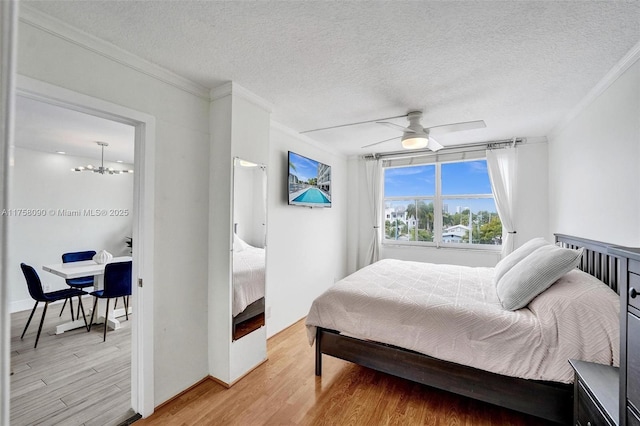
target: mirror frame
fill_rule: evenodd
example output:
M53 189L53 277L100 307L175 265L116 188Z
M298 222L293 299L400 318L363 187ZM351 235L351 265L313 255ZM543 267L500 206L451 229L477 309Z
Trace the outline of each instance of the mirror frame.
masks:
M267 165L252 162L235 156L233 162L231 232L230 250L231 254L231 276L232 328L231 333L233 342L265 325L266 319L265 305L266 283L266 269L267 205ZM239 205L239 170L254 170L251 176L251 192L243 204L250 206L251 216L250 220L239 220L238 211L242 210ZM240 263L237 256L242 256L243 273L248 267L250 276L262 278L262 291L255 288L255 280L242 281L243 289L238 289L238 293L247 296L247 300L240 300L238 305L244 308L234 316L234 312L237 308L236 304L238 295L235 286L239 285L234 270ZM249 227L241 225L241 234L250 241L246 242L238 234L238 224L243 222L250 223ZM255 203L261 204L263 208L256 208ZM256 295L260 296L257 300L253 300ZM262 264L258 263L262 257ZM257 170L260 174L256 175Z

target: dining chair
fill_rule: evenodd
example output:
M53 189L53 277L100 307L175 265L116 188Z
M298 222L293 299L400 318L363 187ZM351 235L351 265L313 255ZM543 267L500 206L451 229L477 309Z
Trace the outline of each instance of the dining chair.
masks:
M70 252L62 254L62 262L65 263L81 261L88 260L92 260L95 255L96 255L96 251L82 251L80 252ZM94 276L85 276L87 277L82 277L70 279L66 279L66 284L73 288L83 289L94 285ZM63 312L66 305L66 299L61 310L59 316L61 316ZM76 316L79 316L79 306L78 308L78 312ZM72 311L73 309L72 305L71 307Z
M80 297L88 293L78 288L69 288L45 293L43 289L41 281L37 273L33 267L21 262L21 268L26 280L30 295L36 302L32 310L21 336L21 339L23 339L32 319L38 305L41 301L45 303L36 338L34 348L36 348L38 343L47 309L49 303L61 300L67 300L77 296L78 298L79 307L82 311L85 326L87 326L86 318L84 308ZM72 321L74 320L72 307L71 312Z
M98 299L106 299L106 304L104 326L103 341L106 341L106 335L108 323L109 303L110 299L114 298L123 297L125 308L126 319L128 320L128 309L129 297L132 292L132 261L108 263L105 267L104 274L104 286L102 290L97 290L89 293L95 297L91 319L88 326L88 331L90 331L93 321L97 306Z

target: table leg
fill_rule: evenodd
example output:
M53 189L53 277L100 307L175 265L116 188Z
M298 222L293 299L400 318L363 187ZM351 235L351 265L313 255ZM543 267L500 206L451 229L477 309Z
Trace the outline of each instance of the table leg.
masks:
M117 318L125 316L125 308L119 308L114 310L110 309L107 320L108 320L108 327L114 330L118 330L121 326L120 322ZM94 320L94 324L103 324L105 319L104 314L106 301L101 299L100 299L98 303L97 312L98 316ZM130 306L128 309L128 314L132 314L132 309Z

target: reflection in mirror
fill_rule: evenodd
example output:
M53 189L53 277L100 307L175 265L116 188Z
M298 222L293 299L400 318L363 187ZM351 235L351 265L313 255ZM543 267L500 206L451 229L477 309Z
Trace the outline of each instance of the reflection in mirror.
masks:
M265 307L266 227L266 166L235 158L234 162L233 187L233 207L232 284L233 288L232 297L232 340L236 340L265 325Z

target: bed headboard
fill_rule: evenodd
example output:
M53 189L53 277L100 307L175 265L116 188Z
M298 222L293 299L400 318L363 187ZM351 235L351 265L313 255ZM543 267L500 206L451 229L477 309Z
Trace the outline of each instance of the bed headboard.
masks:
M609 253L607 250L615 245L613 244L562 234L554 234L556 243L563 247L574 249L584 248L583 256L578 268L587 273L597 278L606 284L617 293L619 293L618 284L622 273L620 259L616 256Z

